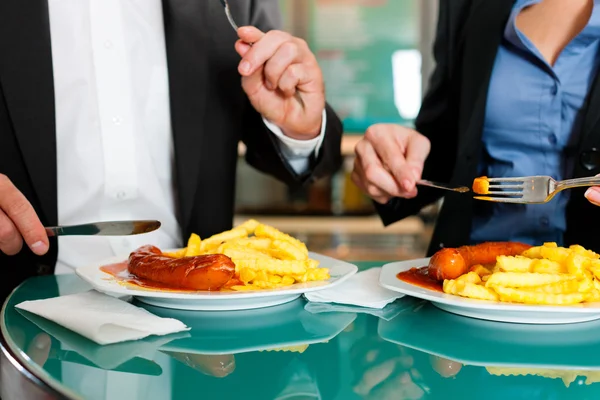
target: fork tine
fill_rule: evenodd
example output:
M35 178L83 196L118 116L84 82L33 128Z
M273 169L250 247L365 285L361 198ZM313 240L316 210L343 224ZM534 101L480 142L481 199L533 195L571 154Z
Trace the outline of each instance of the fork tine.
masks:
M488 191L487 195L488 194L493 195L512 196L517 196L521 197L523 196L523 192L521 191L512 191L514 192L506 191Z
M512 178L488 178L487 181L490 182L523 182L527 180L526 178L522 177L516 177Z
M510 184L504 185L500 184L492 184L494 185L489 185L489 189L501 188L508 189L520 189L524 188L524 185L514 185Z
M509 203L514 203L523 204L528 203L527 201L523 200L521 199L523 198L513 198L507 197L509 198L501 197L479 196L474 196L474 199L496 202Z

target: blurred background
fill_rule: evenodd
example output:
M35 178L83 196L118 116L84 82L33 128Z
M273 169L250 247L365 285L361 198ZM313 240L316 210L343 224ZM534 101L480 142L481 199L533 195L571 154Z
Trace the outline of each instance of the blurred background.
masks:
M418 215L384 228L369 199L361 194L350 178L354 160L353 155L355 145L370 125L385 122L412 126L433 67L432 48L437 20L437 0L280 0L285 30L306 40L316 56L324 73L328 101L342 118L345 131L342 146L344 166L335 176L317 182L308 189L295 192L288 190L284 185L248 166L243 159L244 147L240 144L240 152L236 198L236 224L251 217L272 225L305 241L310 250L345 260L399 260L423 257L430 239L432 228L439 205L433 205L425 209Z

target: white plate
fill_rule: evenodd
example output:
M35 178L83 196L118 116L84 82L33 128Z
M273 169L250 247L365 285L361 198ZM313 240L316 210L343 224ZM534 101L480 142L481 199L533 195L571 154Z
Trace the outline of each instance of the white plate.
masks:
M122 262L126 257L115 257L104 261L96 265L78 268L76 272L81 278L90 284L98 291L113 295L125 296L132 296L144 303L160 307L189 310L242 310L273 306L291 301L299 297L304 293L317 291L330 288L341 283L356 273L358 269L355 265L316 253L309 252L309 257L320 262L319 267L329 268L331 279L324 281L295 284L285 288L246 292L213 292L205 291L183 292L166 292L154 290L145 290L119 284L114 277L100 270L101 266Z
M443 293L413 285L400 280L395 276L400 272L408 270L413 267L422 267L428 265L429 258L419 259L390 263L383 266L380 276L380 285L390 290L396 291L414 297L430 301L438 308L456 314L479 319L494 321L530 324L559 324L583 322L600 319L600 303L587 303L575 305L563 306L528 305L523 304L505 303L467 298Z

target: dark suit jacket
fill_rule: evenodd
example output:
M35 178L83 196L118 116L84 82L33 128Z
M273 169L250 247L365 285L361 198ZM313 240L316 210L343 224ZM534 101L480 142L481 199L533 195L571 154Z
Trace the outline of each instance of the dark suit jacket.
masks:
M242 89L237 68L240 58L233 48L237 36L229 24L219 0L163 0L163 6L169 76L171 114L176 160L176 181L178 193L178 214L184 238L194 231L204 237L230 228L233 220L234 196L238 143L241 139L247 147L246 159L252 166L290 185L304 185L333 172L341 165L340 145L342 129L341 122L329 107L325 138L318 158L311 161L310 173L298 177L281 155L275 138L252 107ZM5 174L29 199L45 226L57 225L57 189L54 90L47 0L1 0L0 5L0 173ZM53 239L48 255L40 258L25 250L17 257L0 256L0 265L15 274L9 279L4 275L0 283L0 292L13 287L28 276L53 273L58 247ZM253 25L264 31L276 28L280 24L277 0L238 0L230 3L238 24Z
M488 86L495 59L514 0L440 0L438 30L434 48L434 56L437 64L416 122L416 129L431 140L432 147L423 172L424 179L470 186L477 175L477 168L482 151L481 140ZM428 256L442 247L453 247L468 244L474 207L489 207L490 203L474 200L470 195L450 194L433 189L419 187L419 196L414 199L393 199L386 205L376 205L384 224L388 225L416 213L425 206L445 196L428 251ZM591 176L600 173L600 127L599 121L600 100L599 79L597 75L591 90L583 106L583 131L579 141L569 152L576 160L573 177ZM590 204L583 196L585 189L572 190L567 210L567 229L565 237L566 244L578 244L600 252L600 209Z

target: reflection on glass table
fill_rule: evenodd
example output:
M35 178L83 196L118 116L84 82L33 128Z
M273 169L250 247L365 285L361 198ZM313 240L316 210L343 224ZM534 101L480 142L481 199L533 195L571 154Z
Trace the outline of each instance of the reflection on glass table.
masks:
M600 321L563 325L522 325L478 320L447 313L421 300L405 297L397 301L398 315L385 319L370 314L349 312L309 313L302 298L280 306L258 310L235 312L180 311L144 306L151 312L180 319L193 329L179 334L105 346L99 346L48 321L14 309L14 304L24 300L56 295L55 280L60 280L75 291L90 290L75 277L42 277L31 280L17 290L6 306L2 318L2 331L9 346L24 364L44 381L74 399L180 400L187 399L326 399L330 400L429 399L596 399L600 396Z
M413 398L451 398L472 399L485 398L546 399L597 398L600 394L600 321L563 325L531 325L494 322L468 318L445 312L424 301L413 299L404 299L413 303L413 308L407 308L391 321L378 320L378 337L390 344L396 344L399 350L410 362L405 372L422 391L422 395Z
M135 303L156 315L177 318L193 329L178 334L100 346L77 334L50 321L13 307L24 298L18 295L6 305L3 316L3 331L13 348L42 379L56 385L70 398L99 399L182 399L203 397L225 399L254 398L332 398L339 387L339 351L335 338L355 320L356 313L335 313L313 314L304 309L306 302L300 299L278 306L253 310L226 312L196 311L180 311ZM22 294L26 293L28 298L56 296L47 283L55 277L44 277L30 282L24 286ZM57 279L74 280L74 289L86 290L90 288L79 284L75 277L60 277Z

